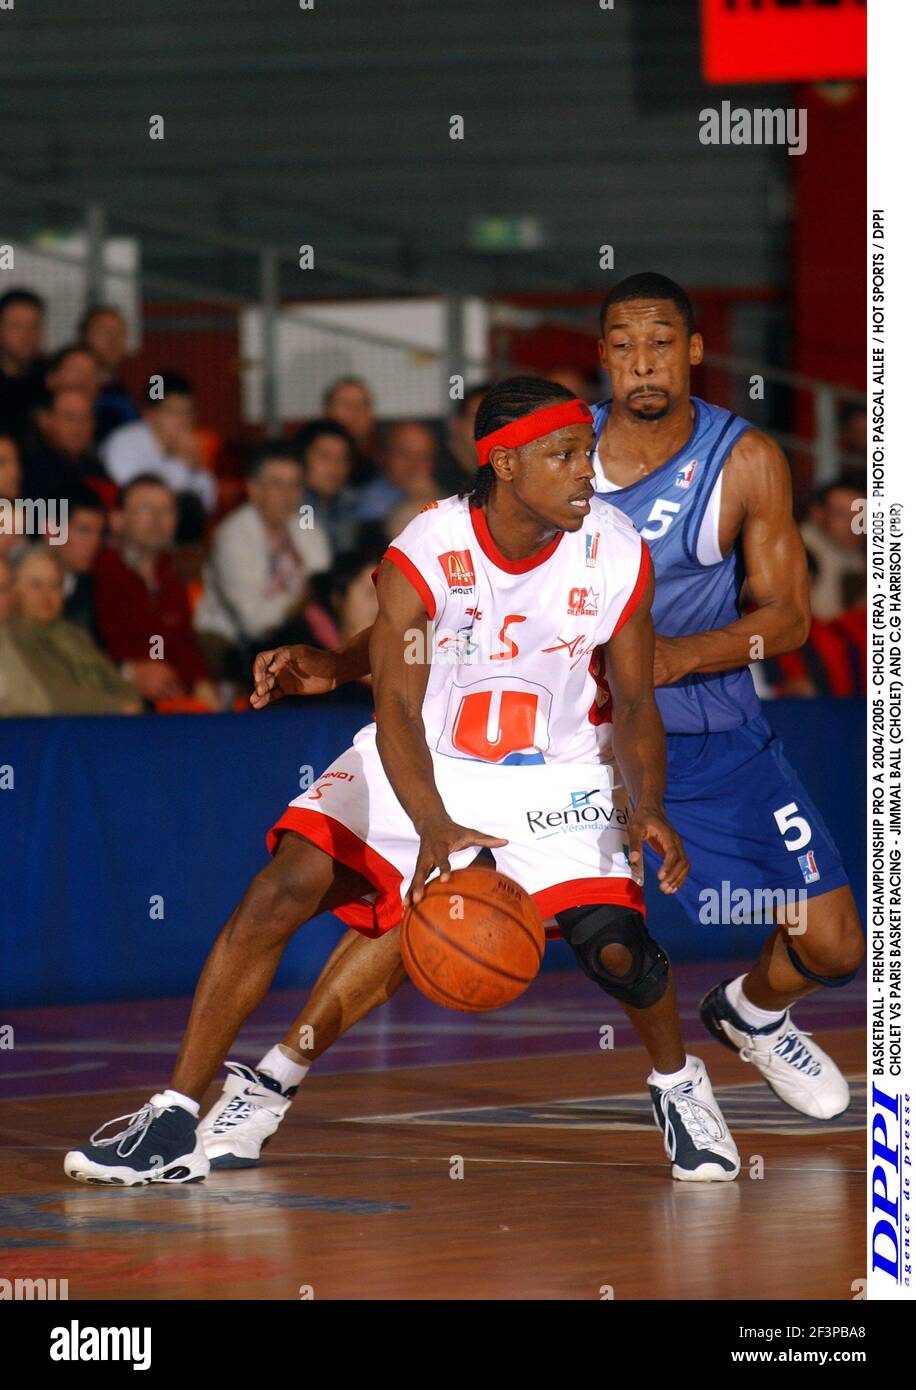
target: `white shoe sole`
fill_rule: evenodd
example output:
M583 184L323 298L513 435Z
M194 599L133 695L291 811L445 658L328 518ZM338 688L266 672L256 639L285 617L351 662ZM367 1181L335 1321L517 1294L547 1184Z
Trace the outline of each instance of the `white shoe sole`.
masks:
M105 1185L133 1187L155 1184L174 1184L203 1181L210 1171L210 1162L198 1147L194 1152L172 1161L167 1167L144 1174L126 1166L120 1167L98 1164L79 1151L71 1151L64 1157L64 1172L74 1180L93 1185ZM169 1176L170 1173L180 1173L180 1176Z
M676 1165L672 1165L672 1176L675 1180L702 1183L734 1181L740 1174L740 1164L731 1171L724 1169L717 1164L706 1163L694 1170L687 1170L680 1168Z

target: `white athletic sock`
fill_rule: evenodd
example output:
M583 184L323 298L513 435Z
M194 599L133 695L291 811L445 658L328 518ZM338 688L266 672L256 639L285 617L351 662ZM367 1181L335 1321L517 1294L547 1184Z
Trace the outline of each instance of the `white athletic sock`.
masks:
M283 1053L278 1045L273 1045L257 1065L257 1070L264 1072L278 1082L284 1091L300 1084L309 1069L310 1063L297 1063L293 1061Z
M648 1083L660 1089L665 1090L693 1079L696 1074L696 1058L688 1057L683 1068L673 1073L659 1073L654 1068L648 1079Z
M755 1028L769 1028L783 1018L786 1010L768 1011L760 1008L747 999L742 986L747 975L743 975L731 981L726 985L725 992L728 1002L743 1021Z
M199 1103L187 1096L174 1090L166 1089L161 1094L168 1102L168 1106L177 1106L184 1109L192 1114L195 1118L199 1117Z

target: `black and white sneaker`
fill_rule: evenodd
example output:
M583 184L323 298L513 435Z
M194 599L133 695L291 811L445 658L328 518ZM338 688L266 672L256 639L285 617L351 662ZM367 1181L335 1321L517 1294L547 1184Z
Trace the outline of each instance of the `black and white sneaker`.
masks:
M253 1167L260 1163L261 1150L277 1130L298 1088L294 1086L284 1091L279 1081L267 1074L240 1063L230 1061L226 1065L229 1072L219 1099L204 1118L199 1134L212 1169Z
M197 1133L197 1120L187 1109L171 1104L165 1096L155 1093L148 1103L135 1113L118 1117L97 1129L86 1145L67 1154L64 1161L65 1173L76 1181L120 1186L196 1182L206 1178L210 1164ZM123 1127L110 1134L104 1132L126 1121Z
M727 980L711 990L700 1003L700 1017L712 1036L757 1068L774 1093L790 1107L813 1118L828 1119L843 1113L850 1104L849 1086L833 1059L807 1034L793 1025L789 1011L768 1028L755 1028L742 1019L729 1002L726 993Z
M740 1156L716 1101L705 1066L699 1058L688 1056L687 1061L694 1073L689 1079L670 1087L658 1086L650 1077L649 1086L657 1124L662 1133L667 1155L672 1161L672 1176L677 1180L698 1182L729 1181L737 1177L740 1170Z

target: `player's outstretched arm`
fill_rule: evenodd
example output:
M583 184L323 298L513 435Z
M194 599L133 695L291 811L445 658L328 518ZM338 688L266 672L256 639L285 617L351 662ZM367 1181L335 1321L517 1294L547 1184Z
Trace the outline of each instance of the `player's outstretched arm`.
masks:
M810 625L809 582L804 546L793 516L791 477L786 457L772 437L753 429L740 438L726 464L722 507L737 512L749 595L757 607L753 612L720 629L682 637L657 639L655 685L669 684L690 673L712 672L743 667L753 660L795 650L806 641Z
M338 651L327 651L305 645L294 645L265 650L257 655L253 668L253 691L249 701L255 709L260 709L288 695L314 695L326 693L369 674L369 643L371 628L365 628Z
M379 614L371 633L370 654L376 703L377 745L383 766L394 791L421 838L417 866L408 893L410 901L419 902L428 876L437 869L445 879L450 873L449 854L471 845L498 847L507 841L455 824L449 816L438 791L422 718L422 707L430 673L429 627L423 601L397 567L383 560L378 581Z
M666 774L666 747L664 731L655 699L653 672L655 637L651 614L654 591L654 574L652 570L638 607L606 647L608 680L613 703L613 735L615 756L630 797L629 842L629 863L639 873L642 868L642 844L645 840L664 858L657 877L662 892L676 893L690 869L680 838L662 811Z

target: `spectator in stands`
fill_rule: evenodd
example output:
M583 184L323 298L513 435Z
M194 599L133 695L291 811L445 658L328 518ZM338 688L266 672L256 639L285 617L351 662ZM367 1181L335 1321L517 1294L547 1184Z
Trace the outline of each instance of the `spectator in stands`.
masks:
M199 539L203 531L206 514L213 511L218 497L215 476L203 467L199 440L195 432L195 414L192 388L186 378L165 372L151 379L153 396L144 406L141 419L116 428L101 444L101 454L110 475L121 488L141 475L158 477L177 497L179 512L179 540Z
M854 468L864 469L867 461L868 447L868 414L865 405L848 402L840 410L839 425L839 444L843 460L844 471Z
M13 617L15 602L15 588L13 566L0 549L0 717L30 716L50 713L50 702L20 649L15 636Z
M449 420L448 433L449 450L438 471L438 478L443 496L449 496L467 489L474 481L479 466L474 439L474 419L481 400L493 383L488 382L473 386L467 390L463 400L457 402Z
M84 629L63 618L63 570L53 551L43 546L31 546L19 558L15 570L16 613L9 621L18 670L3 699L9 713L85 714L138 713L142 707L133 689Z
M104 505L96 493L87 488L72 491L69 497L65 542L54 546L55 554L63 569L64 583L64 618L84 628L97 640L98 636L95 614L93 572L102 545L106 516Z
M105 647L143 699L154 703L191 697L206 708L217 709L221 701L193 630L188 593L171 557L178 516L176 499L166 484L156 475L139 475L123 488L110 522L116 545L101 551L95 570L95 599L98 628Z
M373 623L379 611L373 575L379 563L380 552L361 548L337 557L333 569L316 578L313 595L306 607L305 614L310 632L305 640L329 650L334 650Z
M256 450L249 465L247 483L248 502L224 518L216 528L202 597L195 614L195 625L214 668L232 679L248 678L251 649L304 639L298 632L311 575L327 570L333 559L330 544L322 526L300 511L304 470L296 444L282 440L264 444Z
M813 617L829 622L850 606L866 569L865 506L865 487L851 477L838 479L821 488L815 495L800 529L805 545L817 564L811 583L811 604Z
M96 403L96 438L99 443L121 425L133 422L140 418L135 402L119 376L128 354L127 324L120 310L111 306L97 306L88 310L81 320L79 331L80 343L93 353L99 366L100 390Z
M92 399L84 390L68 387L59 391L45 404L36 409L23 461L24 469L23 487L26 497L47 499L67 497L73 489L106 480L105 470L94 448L94 416Z
M0 504L6 502L15 503L17 499L24 496L22 488L22 471L17 443L12 437L0 435ZM0 555L10 560L28 543L28 539L18 533L14 527L3 524L0 528Z
M433 432L423 423L404 421L389 426L381 462L381 475L362 488L357 512L360 520L371 522L385 520L400 503L408 500L423 505L439 496L435 481L437 445Z
M301 452L304 468L305 490L302 500L312 509L315 520L327 535L335 555L351 549L355 544L359 525L356 513L359 495L358 490L349 485L355 462L355 447L347 431L334 420L318 420L309 424L296 436L295 445Z
M855 582L856 588L850 593L851 607L829 622L813 617L807 642L800 649L763 662L763 674L772 694L781 697L804 698L824 697L845 698L867 694L867 577L862 573ZM813 585L817 576L817 563L809 552L809 571Z
M77 344L71 344L60 349L48 360L45 370L45 382L48 394L52 397L62 390L71 389L81 391L89 397L95 406L100 384L100 372L96 358L89 350Z
M355 376L339 377L325 390L323 398L323 410L325 417L335 421L345 428L361 454L368 458L374 457L376 440L376 422L373 399L368 386L361 378Z
M11 289L0 297L0 433L20 438L29 414L44 396L43 365L40 355L44 310L43 300L31 291L23 289Z
M22 495L22 471L18 444L12 436L0 435L0 498L14 500Z

